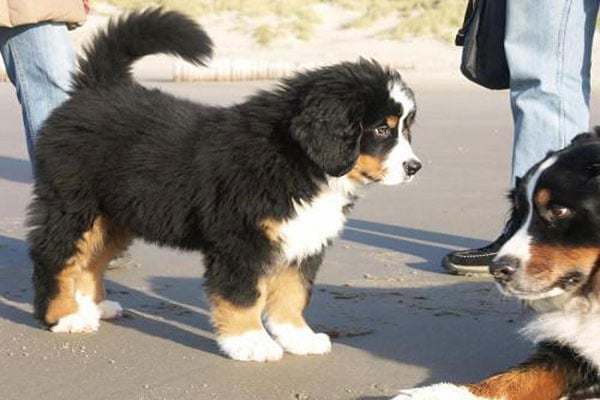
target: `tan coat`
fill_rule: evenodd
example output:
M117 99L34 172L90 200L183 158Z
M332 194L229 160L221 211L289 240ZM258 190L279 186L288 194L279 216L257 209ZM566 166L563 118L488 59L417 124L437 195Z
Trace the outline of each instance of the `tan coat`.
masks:
M74 25L81 25L85 20L86 16L83 1L81 0L0 0L0 27L12 27L40 22L47 21L63 22Z

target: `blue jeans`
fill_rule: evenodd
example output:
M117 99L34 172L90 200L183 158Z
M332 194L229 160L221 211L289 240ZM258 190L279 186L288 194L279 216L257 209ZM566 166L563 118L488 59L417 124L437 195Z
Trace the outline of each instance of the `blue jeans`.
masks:
M33 163L35 137L43 123L53 109L67 99L71 73L74 69L75 59L71 44L65 24L48 22L11 28L0 27L0 52L4 60L8 76L16 88L18 98L21 105L28 151L30 159Z
M591 49L599 0L507 0L507 13L505 47L511 77L510 88L511 105L514 122L514 141L512 171L512 183L551 150L557 150L567 145L574 136L589 129L589 116Z

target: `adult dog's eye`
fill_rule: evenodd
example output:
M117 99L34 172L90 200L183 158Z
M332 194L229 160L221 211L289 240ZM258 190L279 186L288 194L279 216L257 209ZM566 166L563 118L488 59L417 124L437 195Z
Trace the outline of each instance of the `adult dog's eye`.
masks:
M573 214L573 210L567 207L560 205L553 205L549 208L549 212L552 219L557 220L566 218L572 215Z
M378 127L372 130L376 136L382 137L386 137L390 136L391 132L390 128L388 126L385 125L383 126Z

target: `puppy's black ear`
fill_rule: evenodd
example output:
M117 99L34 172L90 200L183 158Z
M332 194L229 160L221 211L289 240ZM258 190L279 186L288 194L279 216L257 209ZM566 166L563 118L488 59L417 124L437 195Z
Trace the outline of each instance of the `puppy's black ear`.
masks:
M362 128L359 118L360 112L356 109L350 109L341 102L331 99L320 101L313 99L312 104L305 104L300 114L292 119L290 129L292 138L297 142L311 160L324 171L328 174L334 176L342 176L351 170L359 155Z

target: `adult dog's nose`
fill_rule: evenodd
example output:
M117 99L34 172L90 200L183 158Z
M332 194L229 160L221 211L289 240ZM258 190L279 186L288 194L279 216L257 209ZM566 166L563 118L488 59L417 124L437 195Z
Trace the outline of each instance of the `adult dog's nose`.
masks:
M421 169L422 165L419 161L415 159L411 159L411 160L404 162L403 165L404 170L408 176L411 176L415 174Z
M503 256L494 260L493 260L489 267L489 271L493 276L496 281L501 284L505 284L509 282L512 278L512 277L519 267L519 261L517 258L509 256Z

